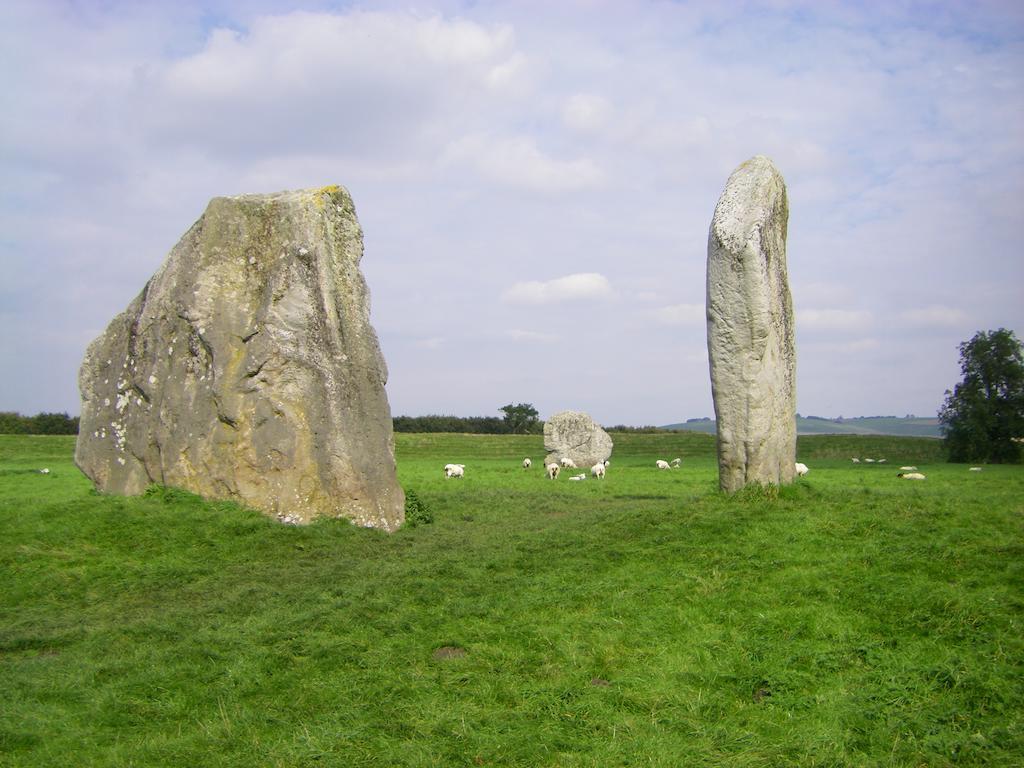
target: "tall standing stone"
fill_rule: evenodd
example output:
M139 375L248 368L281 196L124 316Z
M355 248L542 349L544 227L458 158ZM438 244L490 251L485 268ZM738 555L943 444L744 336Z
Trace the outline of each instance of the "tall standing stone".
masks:
M552 416L544 424L544 446L548 453L546 462L559 461L564 458L570 458L578 467L587 468L610 458L614 446L611 438L587 413L572 411L563 411Z
M153 482L183 488L207 497L236 500L287 522L308 522L317 517L342 517L364 526L393 530L404 521L404 495L397 481L390 410L385 393L386 368L369 316L369 294L359 266L363 250L362 235L349 194L337 185L316 190L216 198L176 246L139 295L88 348L79 375L82 409L75 461L100 491L137 495Z
M784 179L768 158L757 155L739 166L731 175L716 207L709 233L707 271L707 331L711 379L718 434L719 483L722 490L733 492L749 484L784 484L793 481L796 448L795 355L793 310L787 275L786 256L788 205Z

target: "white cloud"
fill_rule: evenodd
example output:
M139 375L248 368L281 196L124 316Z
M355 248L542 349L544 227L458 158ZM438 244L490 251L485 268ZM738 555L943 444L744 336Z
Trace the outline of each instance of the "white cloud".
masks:
M507 25L486 25L464 20L395 12L354 12L346 14L297 12L255 18L247 30L214 29L200 52L162 65L139 69L134 97L141 118L151 133L172 144L185 142L224 155L252 155L262 160L266 155L331 151L342 154L373 155L390 159L442 140L476 108L485 107L515 83L526 68L523 54L515 50L512 29Z
M959 309L938 305L903 311L898 316L900 323L919 328L953 328L961 326L967 323L969 319L967 313Z
M262 86L259 96L288 96L290 102L302 94L317 93L328 97L339 82L353 83L368 78L375 86L423 81L440 67L450 75L458 74L483 81L491 80L494 69L507 66L512 56L513 31L506 25L488 27L465 20L445 20L438 16L423 18L407 13L357 12L347 14L295 12L289 14L257 17L247 32L222 28L213 30L203 51L175 62L166 71L165 82L168 89L198 98L238 98L247 95L238 89ZM298 94L286 94L286 89L298 89ZM420 71L407 71L416 66Z
M663 299L662 295L655 291L642 291L635 294L634 297L637 301L644 303L653 303L662 301Z
M491 68L487 77L487 84L496 89L521 87L527 81L530 71L530 66L526 56L520 53L514 53L503 62Z
M509 338L515 341L520 342L552 343L560 339L558 335L542 332L532 331L517 329L506 331L505 335Z
M654 317L659 324L667 326L700 326L706 324L706 308L704 304L692 304L684 303L659 308L653 312Z
M587 158L564 160L553 158L542 151L531 136L499 137L473 133L451 142L444 152L444 161L450 164L470 166L486 179L505 185L545 191L576 190L600 185L604 179L604 174L595 162Z
M445 344L446 340L442 337L432 337L418 340L414 344L416 347L429 350L433 350L441 348Z
M584 133L588 133L598 131L606 125L611 115L611 106L605 98L599 95L579 93L574 95L568 99L562 111L562 119L570 129Z
M614 294L607 278L598 273L578 273L544 282L534 281L516 283L502 295L504 300L515 303L546 304L568 301L608 299Z
M870 312L859 310L825 309L806 309L796 311L796 323L798 329L844 331L855 331L864 329L872 324L872 316Z

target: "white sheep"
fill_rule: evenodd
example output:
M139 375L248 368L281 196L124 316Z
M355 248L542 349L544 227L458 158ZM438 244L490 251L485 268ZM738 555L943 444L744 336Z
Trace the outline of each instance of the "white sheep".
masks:
M795 471L797 476L803 476L809 473L809 468L804 464L796 461L795 466Z
M557 478L560 472L561 466L557 463L552 462L546 465L546 473L548 478L553 480Z
M577 466L571 458L567 457L561 457L561 466L565 468L576 468Z
M865 458L864 461L866 463L875 463L875 460L871 458Z
M571 481L579 481L586 480L586 474L581 473L581 474L567 478Z
M899 468L901 471L908 472L913 472L918 470L919 469L915 466L911 466L907 465L909 466L902 466Z
M979 467L970 467L968 471L973 472L981 472L983 468Z
M682 462L682 458L681 458L676 457L671 463L672 467L678 468L681 464Z
M659 469L666 470L671 468L669 463L666 461L660 459L656 461L656 467Z
M860 459L855 457L851 459L852 463L857 464L861 463L860 462Z
M450 478L454 477L459 478L464 478L465 465L459 464L446 464L444 470L446 478Z
M897 474L897 477L909 480L924 480L927 478L924 474L917 472L901 472Z
M606 467L605 463L599 462L591 467L590 471L592 476L596 477L600 479L604 479L605 475Z
M532 462L530 458L529 459L528 457L523 459L522 465L524 469L528 469L532 466Z

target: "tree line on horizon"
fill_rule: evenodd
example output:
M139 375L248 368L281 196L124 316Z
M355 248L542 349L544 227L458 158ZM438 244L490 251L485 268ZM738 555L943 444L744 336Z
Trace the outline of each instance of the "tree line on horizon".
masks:
M513 431L505 420L497 417L476 416L472 417L462 417L451 415L428 415L424 416L399 416L393 418L393 428L395 432L412 433L453 433L476 434L543 434L545 421L538 420L530 424L527 430ZM650 425L642 426L620 425L602 427L609 432L651 433L679 431Z
M512 434L508 424L502 418L485 416L463 417L448 415L433 414L422 416L398 416L393 418L393 432L414 433L454 433L477 434ZM537 421L524 434L538 434L543 432L543 422Z
M506 434L543 434L544 422L538 418L536 410L529 404L507 405L506 417L482 416L461 417L452 415L398 416L393 418L393 431L406 433L452 433L497 435ZM14 412L0 412L0 434L29 435L76 435L79 429L79 416L70 417L67 413L41 413L29 416ZM624 425L616 425L604 428L610 432L656 433L666 430L653 426L636 427Z
M74 435L78 433L79 425L79 416L71 417L65 412L59 413L40 412L34 416L24 416L16 412L0 412L0 434L53 435Z

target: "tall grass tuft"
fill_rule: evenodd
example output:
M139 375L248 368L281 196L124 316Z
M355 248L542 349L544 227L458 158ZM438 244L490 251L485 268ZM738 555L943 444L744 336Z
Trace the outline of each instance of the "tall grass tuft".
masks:
M415 527L419 525L428 524L433 522L433 516L427 504L421 500L414 490L410 489L405 489L405 503L404 507L405 519L405 524L411 527Z

